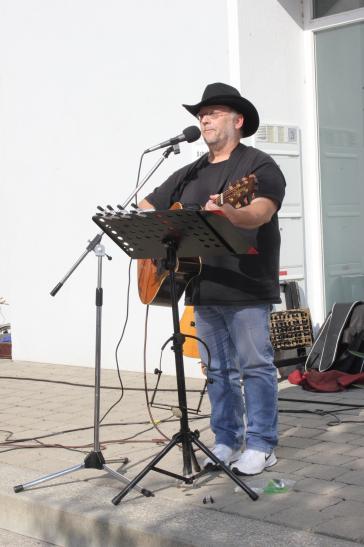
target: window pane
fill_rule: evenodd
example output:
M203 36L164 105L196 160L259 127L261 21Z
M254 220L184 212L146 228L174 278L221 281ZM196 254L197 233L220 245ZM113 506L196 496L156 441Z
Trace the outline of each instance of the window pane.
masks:
M360 23L323 31L316 34L318 110L320 152L321 196L326 305L328 311L335 302L351 302L357 300L364 300L364 255L363 251L364 217L364 49L364 23Z
M359 8L364 7L364 0L313 0L313 6L314 18L318 18Z

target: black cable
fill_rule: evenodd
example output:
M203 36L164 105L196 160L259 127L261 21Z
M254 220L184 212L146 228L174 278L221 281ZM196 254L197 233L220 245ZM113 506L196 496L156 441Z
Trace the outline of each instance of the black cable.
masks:
M121 394L118 400L108 409L99 422L100 425L105 418L121 401L124 395L124 388L121 376L118 358L118 350L124 335L128 321L129 314L130 294L131 272L132 259L130 258L128 270L128 284L127 289L126 312L126 317L124 323L123 329L115 350L115 359L117 368L117 372L120 384L121 390ZM136 189L138 186L140 177L142 162L144 157L145 151L141 154L138 169L136 183ZM135 203L136 208L137 206L137 193L134 197Z
M351 403L341 403L332 401L312 400L303 399L285 398L280 398L279 396L278 401L281 402L293 402L308 403L317 404L332 405L343 406L348 407L346 406L355 407L352 409L359 408L364 408L364 405L355 404Z
M12 431L6 430L0 430L0 432L4 432L8 434L4 441L0 442L0 446L25 442L34 441L36 442L40 439L77 432L93 429L94 426L86 426L84 427L74 428L72 429L49 433L33 437L10 439L14 434ZM149 421L142 421L138 422L122 422L118 423L102 424L101 427L110 427L136 425L146 425L152 423ZM164 418L159 421L163 423L166 422L177 422L180 420L177 418L173 418L173 416L169 416L168 418ZM208 415L201 415L191 418L190 417L190 421L204 419L211 417ZM107 442L103 441L103 444L107 444Z
M32 448L60 448L68 450L75 450L81 452L83 451L77 449L81 448L85 448L93 445L92 443L88 443L84 445L76 446L70 446L59 444L45 444L39 441L39 438L43 438L49 436L60 434L61 433L52 433L54 434L44 435L37 438L27 439L27 441L31 440L40 444L39 445L15 446L11 446L21 442L25 442L25 440L13 439L15 440L0 443L0 446L9 446L10 443L10 448L0 451L0 453L7 452L12 450ZM101 445L105 445L113 443L118 443L122 444L133 440L140 435L154 429L155 427L151 426L128 437L121 439L103 441ZM155 443L157 441L154 439L148 439L146 440L142 440L137 442L151 442ZM79 428L79 430L87 429L91 429L91 426L86 428ZM167 421L171 418L169 417L163 421ZM12 432L8 432L12 434Z
M144 387L145 395L148 413L150 418L150 420L153 426L162 436L165 440L169 441L172 440L159 429L153 416L151 410L151 406L149 398L147 382L147 374L146 370L147 364L147 360L146 356L147 350L148 319L149 315L149 305L147 305L146 310L144 328L144 333L143 356L143 365Z
M210 370L211 362L211 354L207 344L200 338L196 336L183 333L181 333L184 337L193 339L200 342L205 348L207 353L207 365L206 363L207 370ZM165 348L169 342L173 342L173 334L172 336L168 338L161 348L160 361L159 360L160 367L161 371L162 355Z
M32 441L40 444L42 448L60 448L79 451L82 452L75 447L59 444L47 444L41 443L40 439L76 432L93 429L93 426L85 426L87 427L76 428L45 434L34 437L10 439L10 438L14 433L8 430L0 430L8 434L4 442L0 442L0 446L11 446L20 443ZM117 440L111 441L103 441L102 444L106 445L112 442L117 442L124 443L135 438L145 432L152 430L154 427L153 425L146 429L138 432L132 436ZM100 427L113 427L123 425L145 425L151 423L147 421L140 422L132 422L118 423L104 424ZM168 422L178 422L179 420L172 415L159 421L163 423ZM209 414L191 418L193 420L204 419L209 418ZM18 447L14 448L15 449L35 448L38 446L31 446ZM157 442L154 440L147 440L138 442ZM81 446L91 446L91 442ZM7 450L1 452L6 452Z
M72 387L78 387L95 388L94 384L88 384L78 383L60 380L54 380L39 378L28 377L8 376L4 376L0 375L0 379L14 380L33 381L39 382L59 384L68 385ZM123 386L124 391L144 391L145 388L127 387ZM101 386L101 389L112 390L118 390L121 388L118 386ZM177 391L177 388L161 388L160 391L170 392ZM188 392L200 392L200 389L189 389ZM153 392L153 387L148 390Z
M364 423L364 421L358 420L343 420L335 414L342 412L356 410L359 408L364 408L364 405L357 405L333 402L321 401L310 401L298 399L283 399L279 398L278 401L302 402L314 404L318 403L321 404L332 404L332 405L345 407L347 408L342 408L329 410L317 409L313 410L301 409L279 409L279 413L298 414L313 414L321 416L332 416L337 421L332 421L326 422L326 426L331 427L342 424L349 423L357 423L359 424Z
M128 284L127 288L126 309L126 314L124 323L121 335L117 343L115 350L115 357L117 369L117 372L120 384L121 390L121 394L118 400L114 403L111 406L106 412L100 420L99 425L111 411L111 410L117 406L122 399L124 395L124 388L122 380L119 366L118 355L118 350L125 333L126 327L128 322L129 314L130 294L131 272L132 258L129 262L128 273Z
M341 424L353 423L360 424L364 424L364 421L362 420L341 420L337 419L340 421L338 423L334 422L327 422L327 424L325 425L332 426L333 426ZM337 418L338 417L334 416L335 417Z
M2 442L0 444L1 445L6 441L13 443L20 442L27 442L50 437L88 430L93 429L94 426L87 426L83 427L75 428L41 435L34 437L15 439L10 440L9 436ZM101 427L113 427L127 425L127 426L132 425L146 425L151 422L145 421L141 422L130 422L120 423L102 424ZM12 436L13 432L6 431ZM0 431L5 431L4 429Z

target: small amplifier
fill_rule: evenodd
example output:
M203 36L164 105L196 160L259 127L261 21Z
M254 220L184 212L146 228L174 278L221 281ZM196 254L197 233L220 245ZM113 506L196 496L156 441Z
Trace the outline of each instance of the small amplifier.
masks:
M310 347L313 345L313 337L310 313L308 309L297 308L280 311L272 312L270 318L270 334L272 345L275 350L287 350L299 348Z

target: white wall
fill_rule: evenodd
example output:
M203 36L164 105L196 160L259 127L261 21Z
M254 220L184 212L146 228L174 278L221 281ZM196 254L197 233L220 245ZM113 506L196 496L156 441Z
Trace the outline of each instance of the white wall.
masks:
M86 248L88 239L100 231L91 219L98 204L123 202L135 185L139 156L145 148L179 132L195 120L179 105L197 102L206 83L216 80L228 81L226 49L219 45L227 40L226 5L218 0L186 0L181 4L163 0L140 0L129 3L117 1L79 0L52 2L48 0L3 0L0 5L1 95L1 257L1 292L11 304L14 359L83 365L92 365L94 360L95 300L97 261L93 254L86 258L54 299L48 293ZM103 366L114 367L113 351L124 319L127 288L128 257L105 236L106 251L113 256L113 262L104 262ZM141 352L145 308L139 302L133 270L130 318L125 341L120 350L121 367L142 371ZM158 358L160 345L171 333L171 310L154 308L150 311L152 359ZM191 160L188 145L184 145L180 159L172 156L146 188L148 192L173 170ZM144 163L144 174L160 156L158 151Z
M243 1L239 5L241 83L242 91L252 98L259 112L262 123L275 123L296 125L301 126L304 114L303 94L304 74L303 31L287 12L278 1L266 0L259 0L259 2L248 2L249 10Z
M122 203L134 187L140 154L145 148L179 132L195 120L179 105L198 101L206 84L215 81L236 82L228 39L232 0L185 0L181 3L164 0L138 0L128 3L115 0L64 0L60 2L45 0L3 0L0 4L0 100L1 188L0 203L1 253L0 292L11 304L14 359L94 366L95 297L97 261L93 254L87 256L55 298L48 293L68 271L98 229L91 219L98 205ZM276 0L239 1L241 91L259 108L262 120L301 125L304 117L303 90L304 79L302 30ZM106 251L113 256L112 262L104 261L103 352L103 367L114 367L114 349L121 331L126 309L128 259L117 246L105 237ZM125 340L119 351L121 368L142 371L142 349L145 308L139 302L136 290L136 274L133 266L130 317ZM150 311L149 370L158 365L159 348L172 331L171 310L152 307ZM145 188L147 193L179 166L192 160L192 146L184 144L180 157L170 157ZM167 350L163 370L174 372L173 353ZM157 151L144 163L143 174L161 157ZM200 375L194 362L187 360L186 375Z

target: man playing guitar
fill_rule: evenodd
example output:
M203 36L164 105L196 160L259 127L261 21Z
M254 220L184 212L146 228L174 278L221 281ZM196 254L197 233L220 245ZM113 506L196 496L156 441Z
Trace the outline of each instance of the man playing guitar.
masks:
M237 89L221 82L207 85L200 102L194 105L182 105L200 121L201 132L209 151L197 161L178 170L139 203L140 208L166 210L175 202L200 205L211 211L219 209L236 226L248 230L256 244L249 254L220 256L202 259L201 272L186 286L185 303L194 306L197 334L207 345L211 354L211 363L208 373L208 391L211 404L211 427L215 435L214 454L226 464L232 464L233 471L240 475L254 475L275 464L277 460L274 451L278 441L277 424L278 409L277 398L277 377L269 335L269 318L271 305L280 302L279 279L279 261L280 237L277 212L281 206L285 191L285 181L282 173L272 158L263 152L240 143L240 139L254 134L259 127L259 115L253 104L242 96ZM226 189L232 180L237 180L255 174L258 183L251 203L237 208L228 203L217 204L217 196ZM215 468L213 462L207 457L204 462L204 468ZM202 361L206 361L206 351L201 343L199 348ZM244 388L243 396L240 381L242 377Z

